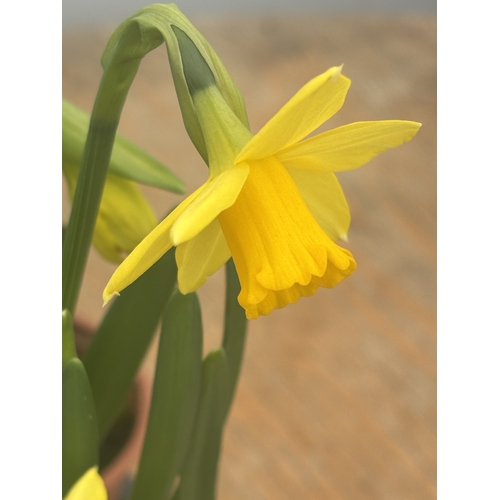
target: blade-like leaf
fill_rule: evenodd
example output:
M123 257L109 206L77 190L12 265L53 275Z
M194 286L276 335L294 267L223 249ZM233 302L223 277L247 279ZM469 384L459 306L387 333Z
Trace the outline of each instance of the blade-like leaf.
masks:
M143 150L121 135L116 133L114 145L109 166L109 172L137 182L181 194L185 192L185 184L161 163ZM90 115L67 101L62 100L62 143L64 160L75 165L80 165L90 121Z
M83 359L93 390L101 437L105 435L123 407L128 392L132 386L132 382L149 345L159 321L161 313L171 294L176 281L177 269L175 262L174 249L168 252L142 276L126 289L114 301L99 328L90 346Z
M181 481L174 498L178 500L215 500L218 463L220 451L222 432L227 409L228 397L228 366L225 352L222 347L209 353L203 362L201 395L195 428L189 451L181 471Z
M91 387L84 366L78 358L74 358L66 363L62 375L62 496L64 497L71 487L89 468L98 465L99 447L99 434L92 392Z
M200 306L195 292L184 296L178 291L172 296L163 316L163 323L159 345L152 400L148 426L141 458L132 493L131 500L163 500L171 489L174 478L179 472L188 448L198 405L201 377L203 339Z

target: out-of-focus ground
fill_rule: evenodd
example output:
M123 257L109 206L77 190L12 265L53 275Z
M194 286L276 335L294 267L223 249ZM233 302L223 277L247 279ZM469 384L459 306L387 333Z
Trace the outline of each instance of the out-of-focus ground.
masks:
M225 433L219 479L219 500L358 500L428 500L436 497L436 20L430 17L379 18L325 17L317 18L230 20L199 20L195 23L221 57L245 98L252 129L255 133L304 83L333 65L344 64L344 73L353 80L344 108L320 130L356 121L383 119L410 119L424 124L413 141L380 156L359 170L338 174L353 214L348 246L359 262L355 274L332 290L321 290L314 296L250 322L246 352L239 387ZM204 181L208 171L190 142L182 124L165 49L159 48L145 58L131 89L118 130L161 160L183 179L190 193ZM101 74L99 59L111 30L63 34L63 97L90 112ZM95 322L102 316L101 293L114 268L92 250L77 313ZM217 273L200 289L207 351L220 343L223 296L223 272ZM150 188L144 190L160 218L182 198ZM153 351L146 361L146 371L153 373Z

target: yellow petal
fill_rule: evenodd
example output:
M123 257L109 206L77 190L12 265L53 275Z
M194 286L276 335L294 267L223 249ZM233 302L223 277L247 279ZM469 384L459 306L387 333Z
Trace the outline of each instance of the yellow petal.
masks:
M334 172L349 170L360 167L376 156L384 151L398 146L410 140L417 132L421 124L412 121L392 120L357 122L328 131L296 144L290 146L276 154L277 158L285 164L287 168Z
M343 105L347 91L350 85L350 80L341 74L342 67L334 67L315 78L305 85L246 145L236 159L236 162L259 159L272 155L278 151L304 138L336 113Z
M218 270L231 256L229 248L217 218L192 239L179 245L176 250L176 260L178 268L178 283L181 293L186 294L194 291L205 283L206 279Z
M172 226L179 217L186 209L206 188L208 181L190 195L182 202L150 233L143 240L130 254L115 271L105 288L103 295L104 305L115 295L116 295L139 277L161 258L173 245L170 234Z
M104 482L98 472L96 467L94 467L87 470L87 471L74 485L64 499L65 500L107 500L107 494Z
M245 308L248 319L267 314L273 309L294 302L301 296L311 295L320 286L332 286L353 272L356 266L351 254L337 245L328 237L315 220L286 169L274 157L250 163L250 174L236 202L219 215L219 220L235 263L242 288L238 301Z
M182 214L173 225L171 232L172 243L176 246L187 241L197 235L206 227L224 210L228 208L234 203L240 192L248 176L249 168L247 164L242 163L226 170L209 180L206 185L206 189L198 196Z
M307 206L318 223L328 236L334 241L342 240L347 242L347 235L350 223L350 211L342 189L335 175L329 172L312 172L304 170L294 169L288 171L298 188Z

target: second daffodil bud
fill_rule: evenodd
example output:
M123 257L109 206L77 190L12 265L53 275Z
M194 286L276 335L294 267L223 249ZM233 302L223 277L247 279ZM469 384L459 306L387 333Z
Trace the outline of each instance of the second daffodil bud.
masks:
M156 216L135 182L131 181L110 173L107 177L97 219L93 237L93 244L99 253L106 259L112 262L120 263L157 224ZM78 166L63 161L63 171L67 181L71 198L74 197L79 170Z

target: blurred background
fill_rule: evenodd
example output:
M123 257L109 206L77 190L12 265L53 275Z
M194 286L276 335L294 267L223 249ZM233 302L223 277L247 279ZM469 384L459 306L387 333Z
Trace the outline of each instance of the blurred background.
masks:
M272 15L279 16L336 14L334 15L369 14L393 15L398 14L417 14L436 15L436 0L310 0L306 2L299 0L215 0L208 1L198 0L180 0L175 2L187 17L206 16L210 17L229 16L263 16ZM84 2L77 0L62 0L62 19L64 28L69 29L85 26L90 27L104 24L120 22L148 3L143 0L88 0Z
M361 169L339 175L353 214L348 246L358 262L358 271L339 286L250 322L245 357L238 391L226 428L219 478L219 500L369 499L374 500L428 500L436 497L436 35L435 2L429 1L310 0L307 4L283 0L246 2L199 2L192 0L177 3L216 50L244 96L253 133L257 131L304 83L333 65L344 64L344 73L353 80L344 108L320 130L362 120L407 119L424 123L418 135L409 143L381 155ZM145 57L126 102L119 131L165 163L186 182L189 193L205 181L207 171L184 130L164 46ZM135 0L94 3L63 0L63 97L90 112L101 75L99 58L115 26L146 3ZM92 250L76 314L95 323L102 317L101 293L114 268ZM221 270L200 289L205 335L205 353L221 341L224 275ZM160 218L182 198L150 188L144 190ZM144 371L152 377L154 368L154 345L145 363ZM64 191L64 217L68 218L69 202Z

